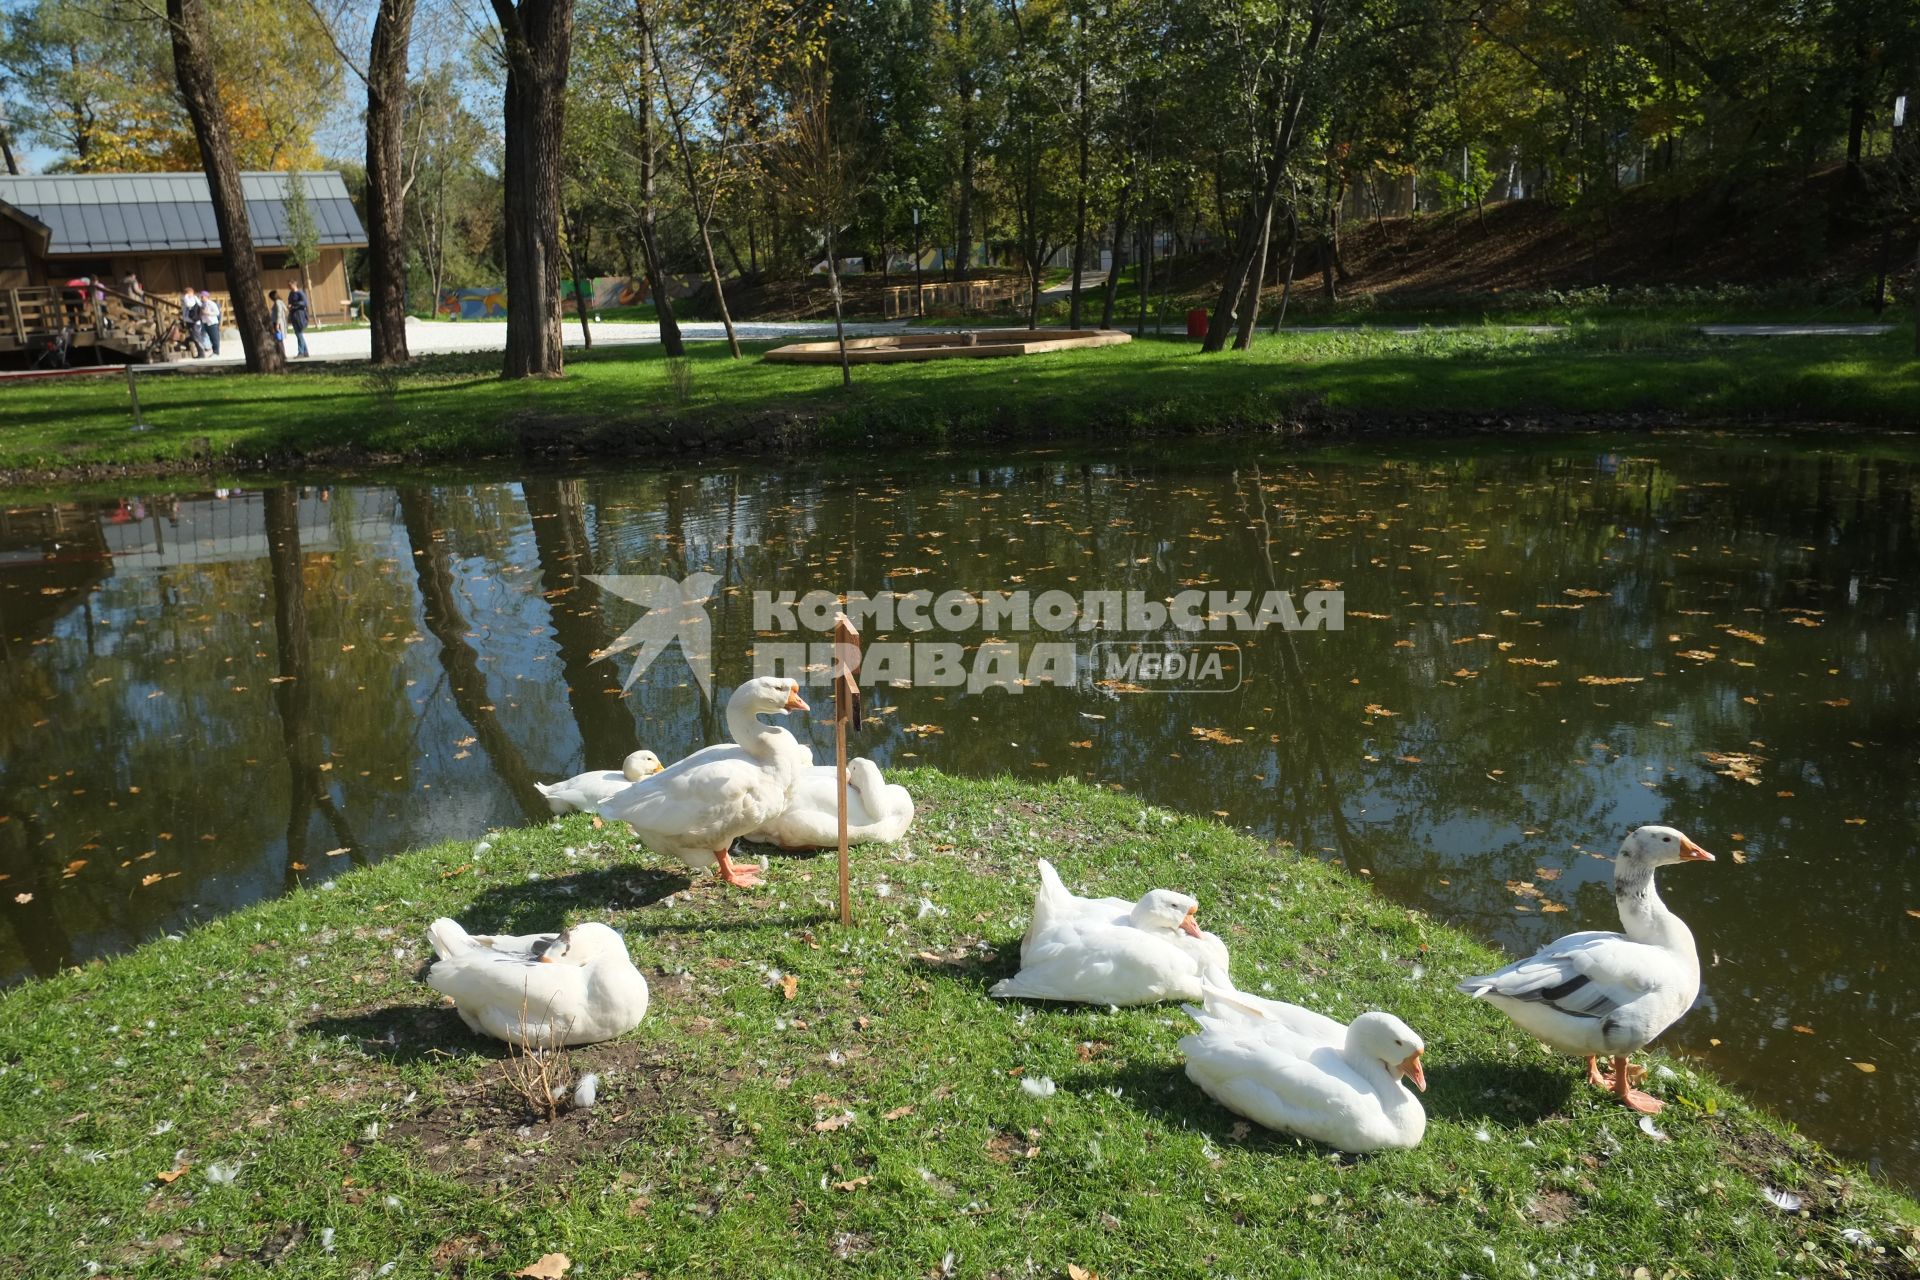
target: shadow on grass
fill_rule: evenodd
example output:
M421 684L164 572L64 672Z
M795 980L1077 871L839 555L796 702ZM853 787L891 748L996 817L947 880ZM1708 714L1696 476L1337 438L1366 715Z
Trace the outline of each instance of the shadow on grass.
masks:
M565 875L490 887L478 893L460 914L460 923L471 933L529 933L555 931L571 916L591 920L608 909L639 910L692 887L690 875L623 864Z
M506 1043L478 1035L467 1028L453 1008L438 1004L438 994L423 986L423 1001L429 998L437 1003L397 1003L352 1014L318 1017L302 1025L302 1030L327 1039L347 1038L366 1055L399 1064L435 1061L449 1057L478 1054L496 1058L506 1057Z
M1468 1125L1480 1123L1507 1128L1528 1126L1568 1110L1576 1084L1582 1082L1577 1061L1565 1067L1468 1057L1434 1062L1429 1065L1429 1089L1424 1099L1430 1117Z

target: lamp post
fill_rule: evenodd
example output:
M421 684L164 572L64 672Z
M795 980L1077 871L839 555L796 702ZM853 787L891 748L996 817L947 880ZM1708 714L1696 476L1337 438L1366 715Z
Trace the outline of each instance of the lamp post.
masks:
M915 316L924 316L924 302L922 288L921 267L920 208L916 205L912 210L912 218L914 242Z

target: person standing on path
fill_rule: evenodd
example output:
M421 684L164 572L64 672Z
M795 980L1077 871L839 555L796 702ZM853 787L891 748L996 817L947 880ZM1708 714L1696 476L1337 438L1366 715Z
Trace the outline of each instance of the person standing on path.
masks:
M268 293L271 315L271 325L276 346L284 358L284 346L288 315L288 305L281 299L277 290L273 290Z
M203 289L200 293L202 324L212 356L218 357L220 353L222 314L219 305L208 290Z
M306 343L305 334L309 316L309 302L306 294L296 282L290 289L287 305L288 323L295 335L298 348L296 358L308 358L310 354Z

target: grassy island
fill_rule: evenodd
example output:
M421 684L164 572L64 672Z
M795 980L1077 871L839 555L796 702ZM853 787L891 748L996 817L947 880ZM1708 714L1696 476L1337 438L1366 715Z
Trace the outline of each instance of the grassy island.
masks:
M1821 1152L1683 1060L1650 1055L1648 1087L1670 1105L1651 1127L1583 1085L1577 1063L1553 1056L1451 984L1497 958L1465 934L1378 898L1361 878L1203 820L1088 786L962 780L926 771L902 774L922 812L905 842L856 853L856 928L835 923L833 859L773 856L769 888L744 894L663 866L585 816L407 853L0 997L0 1256L19 1275L507 1276L553 1252L572 1259L569 1277L690 1276L1605 1276L1913 1275L1920 1267L1920 1209ZM1122 1010L998 1005L985 988L1013 970L1039 856L1052 858L1075 888L1130 895L1159 884L1190 889L1231 949L1240 985L1348 1017L1373 1006L1396 1011L1427 1038L1430 1128L1420 1149L1355 1159L1244 1124L1186 1081L1174 1043L1191 1025L1175 1006ZM575 1051L555 1070L600 1075L597 1103L548 1120L509 1083L505 1047L473 1037L420 981L426 921L442 913L489 931L601 918L622 929L654 992L648 1019L620 1041Z

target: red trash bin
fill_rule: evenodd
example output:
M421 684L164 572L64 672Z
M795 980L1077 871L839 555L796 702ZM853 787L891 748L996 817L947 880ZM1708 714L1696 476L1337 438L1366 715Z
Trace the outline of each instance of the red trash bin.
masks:
M1191 338L1204 338L1208 331L1209 313L1203 309L1194 309L1187 312L1187 336Z

